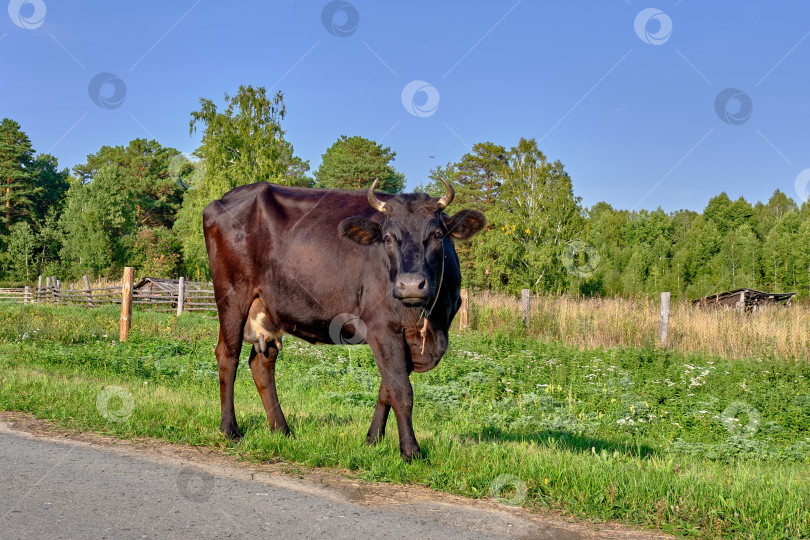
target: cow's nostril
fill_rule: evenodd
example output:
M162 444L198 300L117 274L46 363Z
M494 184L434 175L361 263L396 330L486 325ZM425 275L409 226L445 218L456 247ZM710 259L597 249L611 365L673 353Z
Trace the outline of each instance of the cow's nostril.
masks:
M418 289L423 290L426 286L426 280L423 279L418 285Z

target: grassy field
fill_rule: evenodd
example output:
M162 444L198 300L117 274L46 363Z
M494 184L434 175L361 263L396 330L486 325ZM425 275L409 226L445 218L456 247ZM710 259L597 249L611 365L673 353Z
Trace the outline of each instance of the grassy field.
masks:
M72 429L130 437L158 437L167 441L216 446L249 459L283 460L306 466L342 468L359 477L378 481L415 483L471 497L499 496L505 503L557 510L579 518L622 521L696 537L800 538L810 534L810 363L773 355L731 360L722 357L645 348L585 348L500 333L489 335L473 332L452 335L450 349L436 370L414 376L416 434L427 458L408 465L400 460L395 429L383 443L373 448L362 443L373 411L379 377L368 347L315 347L287 338L278 366L279 395L295 437L271 433L245 361L240 367L236 388L237 416L246 436L236 445L219 435L218 385L214 355L216 322L197 317L135 312L130 343L117 343L117 309L56 308L45 306L0 306L0 409L26 411Z
M740 313L730 309L694 308L688 300L677 300L672 302L668 343L669 348L685 352L702 353L730 358L759 358L810 359L810 301L798 302L788 309L781 306L774 306L757 313ZM532 296L528 334L546 341L560 341L583 348L629 346L640 348L654 346L657 342L660 308L659 300L646 296L630 298L577 298L569 296ZM471 297L470 320L471 328L490 333L511 328L523 328L520 298L478 292Z

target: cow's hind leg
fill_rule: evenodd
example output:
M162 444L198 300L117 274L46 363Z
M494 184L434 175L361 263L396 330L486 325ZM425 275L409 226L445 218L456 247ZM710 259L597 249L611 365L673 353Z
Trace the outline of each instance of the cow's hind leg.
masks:
M241 328L236 332L226 332L222 330L224 326L221 322L220 327L219 341L215 350L218 365L221 405L221 422L220 429L226 436L235 439L241 438L241 433L236 423L234 403L234 387L242 344L241 337Z
M276 341L270 341L267 345L265 351L260 353L254 347L250 352L249 363L254 381L266 412L271 429L280 431L288 435L290 431L279 402L277 392L275 380L275 365L279 351Z
M368 431L366 442L369 444L376 444L384 437L387 420L391 409L391 405L389 401L387 391L381 382L377 403L370 427Z

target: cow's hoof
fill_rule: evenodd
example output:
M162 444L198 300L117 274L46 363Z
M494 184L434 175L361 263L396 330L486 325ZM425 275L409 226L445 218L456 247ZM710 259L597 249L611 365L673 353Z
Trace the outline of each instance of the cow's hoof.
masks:
M235 441L239 441L242 437L241 433L237 426L233 425L235 426L221 427L222 432L226 437Z
M369 445L376 445L382 441L384 437L384 433L379 433L375 434L369 433L365 439L365 443Z
M417 446L415 449L401 450L401 457L405 462L410 463L415 459L420 460L424 459L424 455L422 453L421 449Z

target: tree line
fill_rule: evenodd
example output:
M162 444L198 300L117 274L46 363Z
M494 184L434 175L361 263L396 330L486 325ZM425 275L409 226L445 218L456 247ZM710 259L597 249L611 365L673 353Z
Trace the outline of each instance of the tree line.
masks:
M201 133L201 145L190 158L154 140L136 139L125 146L104 146L70 171L59 167L55 156L36 153L19 123L7 118L0 123L0 177L4 205L0 218L0 281L30 283L38 274L77 277L83 275L118 277L124 266L135 266L140 275L208 277L208 265L202 231L202 210L207 204L237 186L262 180L290 186L365 189L376 178L381 189L396 194L403 190L406 177L392 166L397 153L361 136L342 136L324 152L319 168L311 173L309 163L297 156L282 127L286 112L282 92L269 96L262 87L240 86L235 95L225 95L223 107L204 97L190 116L189 131ZM453 182L457 193L453 207L473 207L488 215L487 230L470 243L457 244L467 286L514 294L524 287L539 292L608 295L653 294L663 290L693 297L739 287L807 293L810 286L810 203L800 205L777 189L767 202L732 201L724 192L710 200L704 211L622 210L603 202L584 208L561 161L549 161L533 139L521 138L511 149L489 142L477 143L456 162L436 167L417 189L437 196L444 192L441 176Z

